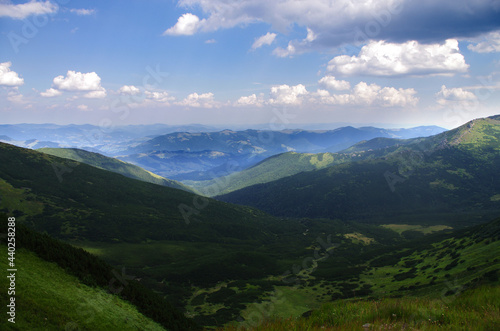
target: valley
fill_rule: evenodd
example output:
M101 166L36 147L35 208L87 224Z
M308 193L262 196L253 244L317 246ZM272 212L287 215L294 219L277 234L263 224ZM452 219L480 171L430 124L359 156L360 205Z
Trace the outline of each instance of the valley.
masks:
M292 321L296 328L358 329L367 323L375 327L388 323L394 326L406 324L432 329L435 325L449 327L471 322L460 317L461 303L491 291L498 291L500 266L499 183L496 174L500 161L500 120L495 117L474 120L458 128L431 136L405 139L380 137L354 143L334 152L283 152L279 149L259 153L252 140L246 147L228 145L218 138L212 147L205 138L237 133L223 132L193 134L199 141L195 144L184 134L169 134L135 146L130 152L145 153L155 144L161 149L175 148L209 150L231 153L239 147L250 164L254 154L263 154L256 164L213 179L174 181L112 157L79 149L42 148L36 151L0 142L0 212L15 216L25 230L26 247L19 253L19 263L35 264L40 272L28 276L42 283L46 263L56 263L63 268L55 278L65 279L52 296L67 304L67 311L45 325L59 326L74 323L90 328L96 323L123 328L166 329L252 329L275 330ZM115 304L128 312L112 311L109 322L102 314L101 304L84 298L97 290L105 302L119 300L105 294L111 267L133 276L133 283L152 290L151 300L162 300L180 312L168 317L140 307L136 313L124 303ZM86 300L97 318L91 321L75 314L66 293L79 283L86 283L80 300ZM475 319L483 313L489 316L481 322L486 328L498 325L499 303L494 296L485 296L489 303L485 311L472 310L468 318ZM108 275L102 279L67 263L83 252L91 253L89 269L105 268ZM44 245L34 245L40 233L50 236L49 246L67 245L57 257L50 255ZM444 318L435 313L443 310L443 302L457 318ZM347 312L360 309L365 312L352 319ZM55 312L34 313L38 321ZM20 294L23 300L38 300L40 293L30 297ZM336 319L327 318L328 311L339 312Z

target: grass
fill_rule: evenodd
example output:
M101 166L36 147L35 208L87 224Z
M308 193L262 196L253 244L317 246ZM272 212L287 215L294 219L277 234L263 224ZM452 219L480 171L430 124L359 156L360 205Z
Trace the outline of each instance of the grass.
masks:
M135 307L115 296L108 293L101 289L93 288L80 283L77 278L67 274L64 270L55 264L47 262L39 258L33 253L19 248L16 253L17 274L16 285L16 324L10 324L3 316L0 322L0 330L94 330L165 330L161 326L139 313ZM3 290L8 288L7 277L1 277L0 286L2 290L0 296L2 304L8 301L7 292ZM7 270L7 258L1 258L0 265L2 270ZM5 247L1 250L5 253Z
M440 225L426 226L419 225L399 224L385 224L380 226L397 232L400 234L405 231L409 231L410 230L422 232L424 234L428 234L434 232L446 230L450 230L453 228L452 227L444 225Z
M228 326L218 329L227 331L238 330L271 330L275 331L302 330L382 330L392 329L401 330L405 329L414 330L496 330L500 329L500 286L485 286L464 292L454 297L426 298L418 297L388 298L380 300L352 301L337 301L322 305L320 309L315 311L307 318L285 318L253 320L243 324Z
M43 209L43 203L34 200L34 195L30 193L31 189L29 188L21 188L17 189L7 182L4 179L0 178L0 209L7 208L14 210L19 210L28 215L32 215L40 213Z

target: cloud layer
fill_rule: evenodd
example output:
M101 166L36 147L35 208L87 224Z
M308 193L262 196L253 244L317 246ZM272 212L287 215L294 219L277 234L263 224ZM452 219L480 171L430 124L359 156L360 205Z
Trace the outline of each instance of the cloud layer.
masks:
M193 34L199 31L206 32L248 24L264 22L271 25L276 31L285 32L296 25L314 33L315 39L292 41L285 50L293 50L299 53L310 48L336 47L345 44L364 44L370 40L384 40L401 43L411 40L428 43L433 42L442 42L447 39L455 38L474 37L500 28L500 4L498 0L422 0L418 1L408 0L339 0L335 1L313 0L304 1L288 0L276 1L252 0L229 1L225 0L181 0L178 5L189 10L200 8L207 17L202 19L191 13L187 13L180 17L177 23L166 31L167 34ZM281 48L276 54L285 54Z

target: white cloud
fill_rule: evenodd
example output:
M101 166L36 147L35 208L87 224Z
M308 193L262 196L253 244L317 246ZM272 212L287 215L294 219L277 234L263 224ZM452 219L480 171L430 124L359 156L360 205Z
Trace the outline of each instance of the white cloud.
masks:
M126 95L135 95L140 94L140 90L136 87L132 85L123 85L118 91L118 93Z
M388 87L383 88L376 84L368 84L365 82L359 82L349 94L332 94L328 91L319 89L315 92L311 93L311 97L310 101L321 104L344 105L370 106L393 107L414 107L418 102L418 98L415 96L416 92L413 88L407 89Z
M107 94L105 90L106 89L102 89L102 90L91 91L85 94L84 96L85 98L100 99L105 98Z
M288 43L286 49L278 47L273 50L273 55L280 57L290 57L296 54L303 53L317 37L317 34L311 29L307 26L307 34L305 38L301 40L293 40Z
M85 105L81 104L83 105L78 105L77 108L78 109L82 111L88 111L89 109L87 105Z
M494 31L480 37L468 40L476 44L475 45L471 44L468 45L468 49L479 53L483 53L500 52L500 31Z
M213 44L217 42L215 39L209 39L205 41L205 44Z
M253 94L249 96L243 96L238 99L235 104L237 106L251 106L262 107L264 103L263 95L261 93L258 97L256 94Z
M61 75L54 78L53 83L56 88L60 90L67 91L85 91L88 92L82 96L86 98L99 99L106 97L107 94L105 89L101 85L101 78L94 72L86 73L76 72L71 70L67 72L66 77Z
M76 72L70 70L65 77L61 75L54 78L53 82L56 87L61 90L74 91L98 91L103 89L101 85L101 79L95 72L87 73Z
M452 88L448 89L445 85L442 85L441 89L437 94L436 92L437 101L440 105L444 106L452 104L455 105L461 105L466 106L475 103L478 99L476 95L469 91L465 90L461 88Z
M356 75L360 74L380 76L405 75L448 74L466 72L469 66L465 61L464 57L459 51L457 40L451 39L442 44L432 44L428 45L420 44L415 41L410 41L402 44L388 43L384 41L371 41L368 45L363 46L358 56L351 56L343 55L333 58L328 64L328 70L334 72L345 75Z
M200 94L196 93L192 93L187 96L183 101L175 103L178 105L200 108L209 108L218 107L219 105L214 99L214 94L212 93L206 93Z
M327 75L319 80L318 83L326 88L334 90L349 90L351 87L349 82L348 81L340 80L336 80L334 76L331 76Z
M94 9L70 9L70 12L73 13L74 13L80 16L85 16L92 15L96 13L96 10Z
M15 19L24 19L32 15L50 14L54 13L58 11L58 6L50 2L51 1L40 2L33 0L29 1L29 2L21 4L13 4L9 1L3 1L3 3L0 3L0 17L9 17Z
M10 70L10 68L12 64L11 62L3 62L5 63L0 63L0 86L19 86L24 84L24 79L20 78L18 74L18 73L15 72Z
M7 98L10 102L18 104L25 104L26 102L23 97L23 95L19 93L18 88L19 87L15 87L9 90Z
M277 35L274 33L272 33L268 32L268 33L256 39L253 44L251 48L253 49L251 50L255 50L265 45L271 45L274 41Z
M49 89L48 88L45 92L41 92L40 95L43 97L53 97L58 96L62 94L62 92L56 89L52 88Z
M285 84L283 85L275 86L271 87L269 103L272 104L281 104L294 105L298 105L302 103L302 97L309 94L304 85L300 84L294 86L290 86Z
M151 100L157 102L167 104L171 101L175 100L175 98L169 95L169 93L165 91L157 92L159 91L150 92L152 91L145 91L145 95L147 100Z
M280 57L289 57L295 54L296 52L296 48L290 41L286 49L279 47L275 48L273 51L273 55Z
M379 91L377 101L379 105L389 107L405 107L409 106L413 107L417 105L419 99L414 96L417 92L413 88L407 89L403 89L401 88L397 89L393 87L384 87Z
M166 30L163 35L172 35L176 36L181 35L192 35L197 32L203 22L195 15L190 13L187 13L182 15L174 26Z

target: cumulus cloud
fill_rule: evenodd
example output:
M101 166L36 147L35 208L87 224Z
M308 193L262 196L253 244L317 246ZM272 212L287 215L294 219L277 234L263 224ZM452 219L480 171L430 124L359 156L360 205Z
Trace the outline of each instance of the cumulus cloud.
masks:
M118 93L126 95L135 95L140 94L140 89L132 85L123 85L118 91Z
M62 94L62 92L56 89L52 88L49 89L48 88L45 92L41 92L40 95L43 97L53 97L58 96Z
M332 94L328 91L319 89L315 92L311 93L311 97L310 101L321 104L344 105L372 106L393 107L414 107L418 102L418 98L415 96L416 92L413 88L407 89L388 87L383 87L383 88L376 84L368 84L365 82L360 82L354 87L350 93L342 94Z
M477 38L469 40L475 44L468 44L468 49L479 53L483 53L500 52L500 30L498 31L494 31Z
M452 88L448 89L445 85L442 85L441 89L436 95L437 101L440 105L444 106L452 104L453 105L461 105L466 106L474 103L478 100L477 96L473 93L469 91L465 90L461 88Z
M214 99L214 94L212 93L205 93L201 94L195 93L193 93L188 95L185 99L180 102L175 103L178 105L200 108L211 108L218 107L219 105Z
M192 35L197 32L203 22L195 15L190 13L187 13L182 15L174 26L166 30L162 35L172 35L176 36L183 35Z
M0 17L9 17L15 19L24 19L32 15L52 14L58 12L58 6L48 1L43 2L39 2L35 0L28 1L30 2L19 4L12 4L11 1L3 1L0 5Z
M255 94L253 94L249 96L243 96L238 99L235 104L237 106L252 106L261 107L264 105L264 101L263 96L262 94L258 96Z
M283 32L298 28L308 28L315 32L308 41L294 40L284 49L276 49L275 54L279 56L291 56L292 52L299 53L315 48L336 47L345 44L364 44L371 39L402 43L412 39L421 42L442 42L448 39L471 37L499 29L500 25L498 18L500 11L498 0L442 0L438 1L428 0L419 1L405 0L338 0L334 1L318 0L299 1L293 0L272 1L264 0L241 0L237 1L217 0L179 0L179 6L186 8L200 8L207 17L202 20L193 17L180 25L182 15L175 26L171 28L173 32L188 30L190 34L200 31L211 31L262 22L269 24L276 30ZM180 29L190 23L196 27L189 29Z
M101 78L94 72L88 73L84 73L68 70L66 77L61 75L54 78L53 82L56 87L61 90L74 91L93 91L102 90L101 82Z
M175 99L175 98L169 95L169 93L165 91L145 91L146 100L149 100L154 101L160 103L166 104L168 105L170 101L176 100Z
M24 79L19 77L18 73L15 72L10 70L10 68L12 64L11 62L3 62L5 63L0 63L0 86L19 86L24 84Z
M53 83L56 88L60 90L69 91L84 91L88 92L83 97L88 98L98 99L106 97L107 94L105 89L101 85L101 79L95 72L87 73L76 72L71 70L67 72L66 77L61 75L54 78Z
M295 105L300 105L302 102L303 96L309 94L304 85L300 84L294 86L290 86L285 84L284 85L274 86L271 88L270 95L269 103L272 104Z
M337 90L349 90L351 87L349 82L347 81L342 80L338 80L333 76L331 76L327 75L319 80L318 83L322 86L328 89Z
M88 111L89 109L87 105L85 105L81 104L83 105L78 105L77 108L78 109L82 111Z
M459 51L457 40L451 39L442 44L431 44L429 45L421 44L415 41L410 41L402 44L388 43L384 41L373 41L363 47L357 56L350 56L344 55L338 56L329 61L327 69L331 72L335 72L343 75L357 75L359 74L381 76L404 75L447 74L466 72L469 66L465 61L464 57Z
M96 10L94 9L70 9L70 12L73 13L74 13L80 16L85 16L92 15L96 13Z
M107 94L105 90L103 89L101 90L91 91L85 94L84 95L85 98L100 99L105 98Z
M268 32L268 33L256 39L253 44L251 48L253 49L251 50L255 50L265 45L271 45L274 41L277 35L274 33L272 33Z

